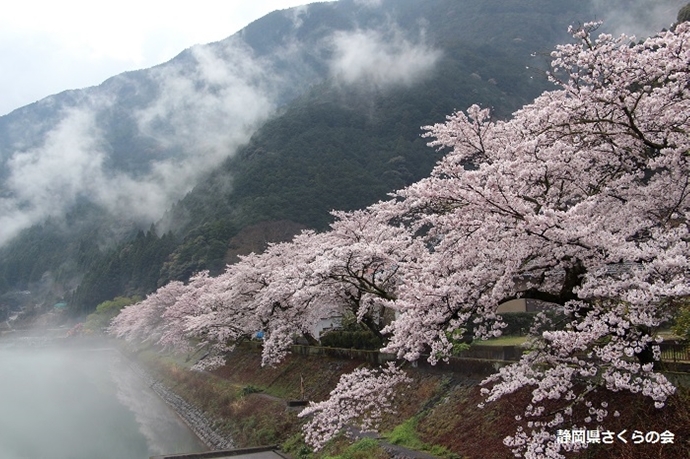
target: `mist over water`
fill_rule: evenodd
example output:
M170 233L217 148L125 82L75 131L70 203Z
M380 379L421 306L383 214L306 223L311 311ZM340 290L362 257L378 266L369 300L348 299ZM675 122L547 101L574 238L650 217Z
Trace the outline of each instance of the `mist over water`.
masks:
M197 438L176 415L143 381L128 365L125 358L113 349L87 350L44 348L32 350L0 347L0 459L100 459L147 458L152 455L201 451L207 450Z

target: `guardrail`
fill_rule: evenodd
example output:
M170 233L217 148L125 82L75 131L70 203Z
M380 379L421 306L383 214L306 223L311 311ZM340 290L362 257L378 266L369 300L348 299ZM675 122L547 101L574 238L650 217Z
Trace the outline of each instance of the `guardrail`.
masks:
M660 342L661 358L661 362L678 363L683 362L690 363L690 343L670 342Z
M346 358L367 361L372 363L381 364L395 359L394 355L372 350L364 350L301 345L293 345L292 349L294 353L305 355L321 355L339 358ZM523 347L511 345L504 346L482 345L472 345L466 350L460 352L455 358L464 359L477 359L507 362L518 361L524 351ZM690 343L669 341L660 343L661 355L661 361L668 363L690 363Z

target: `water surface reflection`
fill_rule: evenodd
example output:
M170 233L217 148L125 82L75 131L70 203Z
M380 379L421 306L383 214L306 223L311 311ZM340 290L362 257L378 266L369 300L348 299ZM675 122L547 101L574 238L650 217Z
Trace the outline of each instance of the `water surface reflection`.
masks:
M129 366L127 361L116 350L104 348L93 350L50 347L35 349L0 347L0 459L98 459L147 458L152 455L206 450L204 446L179 418L146 384Z

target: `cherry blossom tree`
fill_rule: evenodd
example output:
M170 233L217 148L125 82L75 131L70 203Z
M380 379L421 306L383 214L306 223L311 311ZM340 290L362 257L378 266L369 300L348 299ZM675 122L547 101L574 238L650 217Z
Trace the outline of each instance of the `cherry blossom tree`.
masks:
M276 364L289 352L295 334L302 335L316 345L312 332L319 320L350 314L367 329L381 337L384 307L394 299L398 272L398 263L418 254L414 249L416 243L405 228L389 225L379 220L376 212L366 211L333 212L335 219L330 231L319 233L304 231L290 242L271 245L264 253L245 258L235 267L229 267L228 271L242 270L246 278L235 278L228 292L254 285L252 294L244 296L253 303L245 307L255 312L264 332L264 363Z
M171 349L181 353L188 353L196 351L195 347L191 345L190 338L189 322L191 318L203 314L206 310L198 299L215 280L209 276L208 271L203 271L192 276L183 292L176 297L174 303L167 304L161 315L161 334L156 343L167 349Z
M524 457L561 457L554 429L573 423L601 423L609 412L589 405L588 396L596 390L629 391L650 397L659 409L675 388L653 365L659 358L657 330L690 295L688 213L690 202L689 138L690 102L689 82L690 36L687 23L639 43L625 36L591 35L597 24L588 24L573 33L578 42L557 47L550 78L558 87L518 111L510 121L492 121L488 110L473 106L465 113L454 113L445 123L426 127L432 146L451 149L429 177L397 193L399 212L416 232L422 230L431 251L417 270L407 270L396 303L402 314L386 331L392 336L387 349L410 361L429 350L432 363L450 353L449 336L463 334L471 322L478 337L498 336L502 324L495 312L501 302L515 297L535 298L556 304L570 319L563 330L547 330L535 335L530 351L517 363L504 368L484 382L488 402L527 387L533 394L517 433L505 442ZM581 420L571 418L575 405L589 406L590 415Z
M184 283L177 281L173 281L160 288L155 292L149 295L141 302L126 307L113 319L108 331L115 336L130 341L155 343L163 336L165 324L164 314L168 308L176 304L177 300L188 290Z
M251 254L241 258L239 262L228 267L225 273L215 279L199 300L207 312L196 316L188 322L189 336L203 336L207 344L233 342L259 331L263 333L263 365L277 365L290 350L296 336L301 336L311 343L318 344L313 335L316 324L321 320L340 312L332 291L322 285L322 278L314 273L322 261L320 257L327 246L327 234L317 234L312 231L305 231L290 242L271 244L262 254Z
M236 343L251 336L252 332L256 330L251 314L242 309L233 310L233 322L219 320L222 314L228 314L232 310L222 301L225 284L222 278L212 278L207 270L193 275L188 282L183 293L179 295L174 303L168 305L162 315L161 335L156 344L178 353L186 353L189 359L196 354L202 353L193 368L199 370L217 368L225 363L225 354L233 349Z
M314 326L319 320L332 314L331 304L323 298L322 292L311 288L310 263L315 258L312 248L319 245L321 236L311 231L307 231L295 237L292 242L272 244L264 253L243 258L237 268L231 267L229 271L237 270L238 276L233 277L232 289L240 291L249 288L243 295L243 299L247 302L245 307L254 312L259 328L264 333L263 344L263 365L274 365L280 362L289 351L296 335L304 336L309 342L317 343L312 335Z
M264 253L247 255L215 279L202 272L192 277L186 286L178 282L170 283L118 318L111 329L115 335L129 339L144 339L185 354L201 347L207 351L197 367L207 369L224 364L223 354L232 349L233 344L259 331L263 331L263 364L274 365L279 363L289 351L297 334L314 344L318 343L311 334L320 320L350 312L369 328L378 333L383 326L381 319L382 306L375 303L377 298L392 299L393 279L396 272L394 261L403 256L401 250L409 245L411 239L395 228L377 223L369 212L359 211L351 213L335 213L337 219L332 231L319 234L307 230L288 243L271 244Z
M334 305L337 312L350 314L367 329L384 340L381 331L385 324L384 311L396 297L400 264L424 253L420 241L415 240L405 227L392 225L381 219L375 207L364 210L349 212L333 212L335 219L330 231L324 234L316 256L311 264L310 274L313 288L320 289L330 303Z

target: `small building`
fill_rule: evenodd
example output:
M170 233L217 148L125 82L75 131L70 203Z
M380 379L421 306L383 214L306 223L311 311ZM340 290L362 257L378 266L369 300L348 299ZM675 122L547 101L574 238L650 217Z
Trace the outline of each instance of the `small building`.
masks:
M551 310L558 305L540 300L525 298L520 298L507 301L498 306L497 313L500 314L507 313L530 312L536 312L548 310Z

